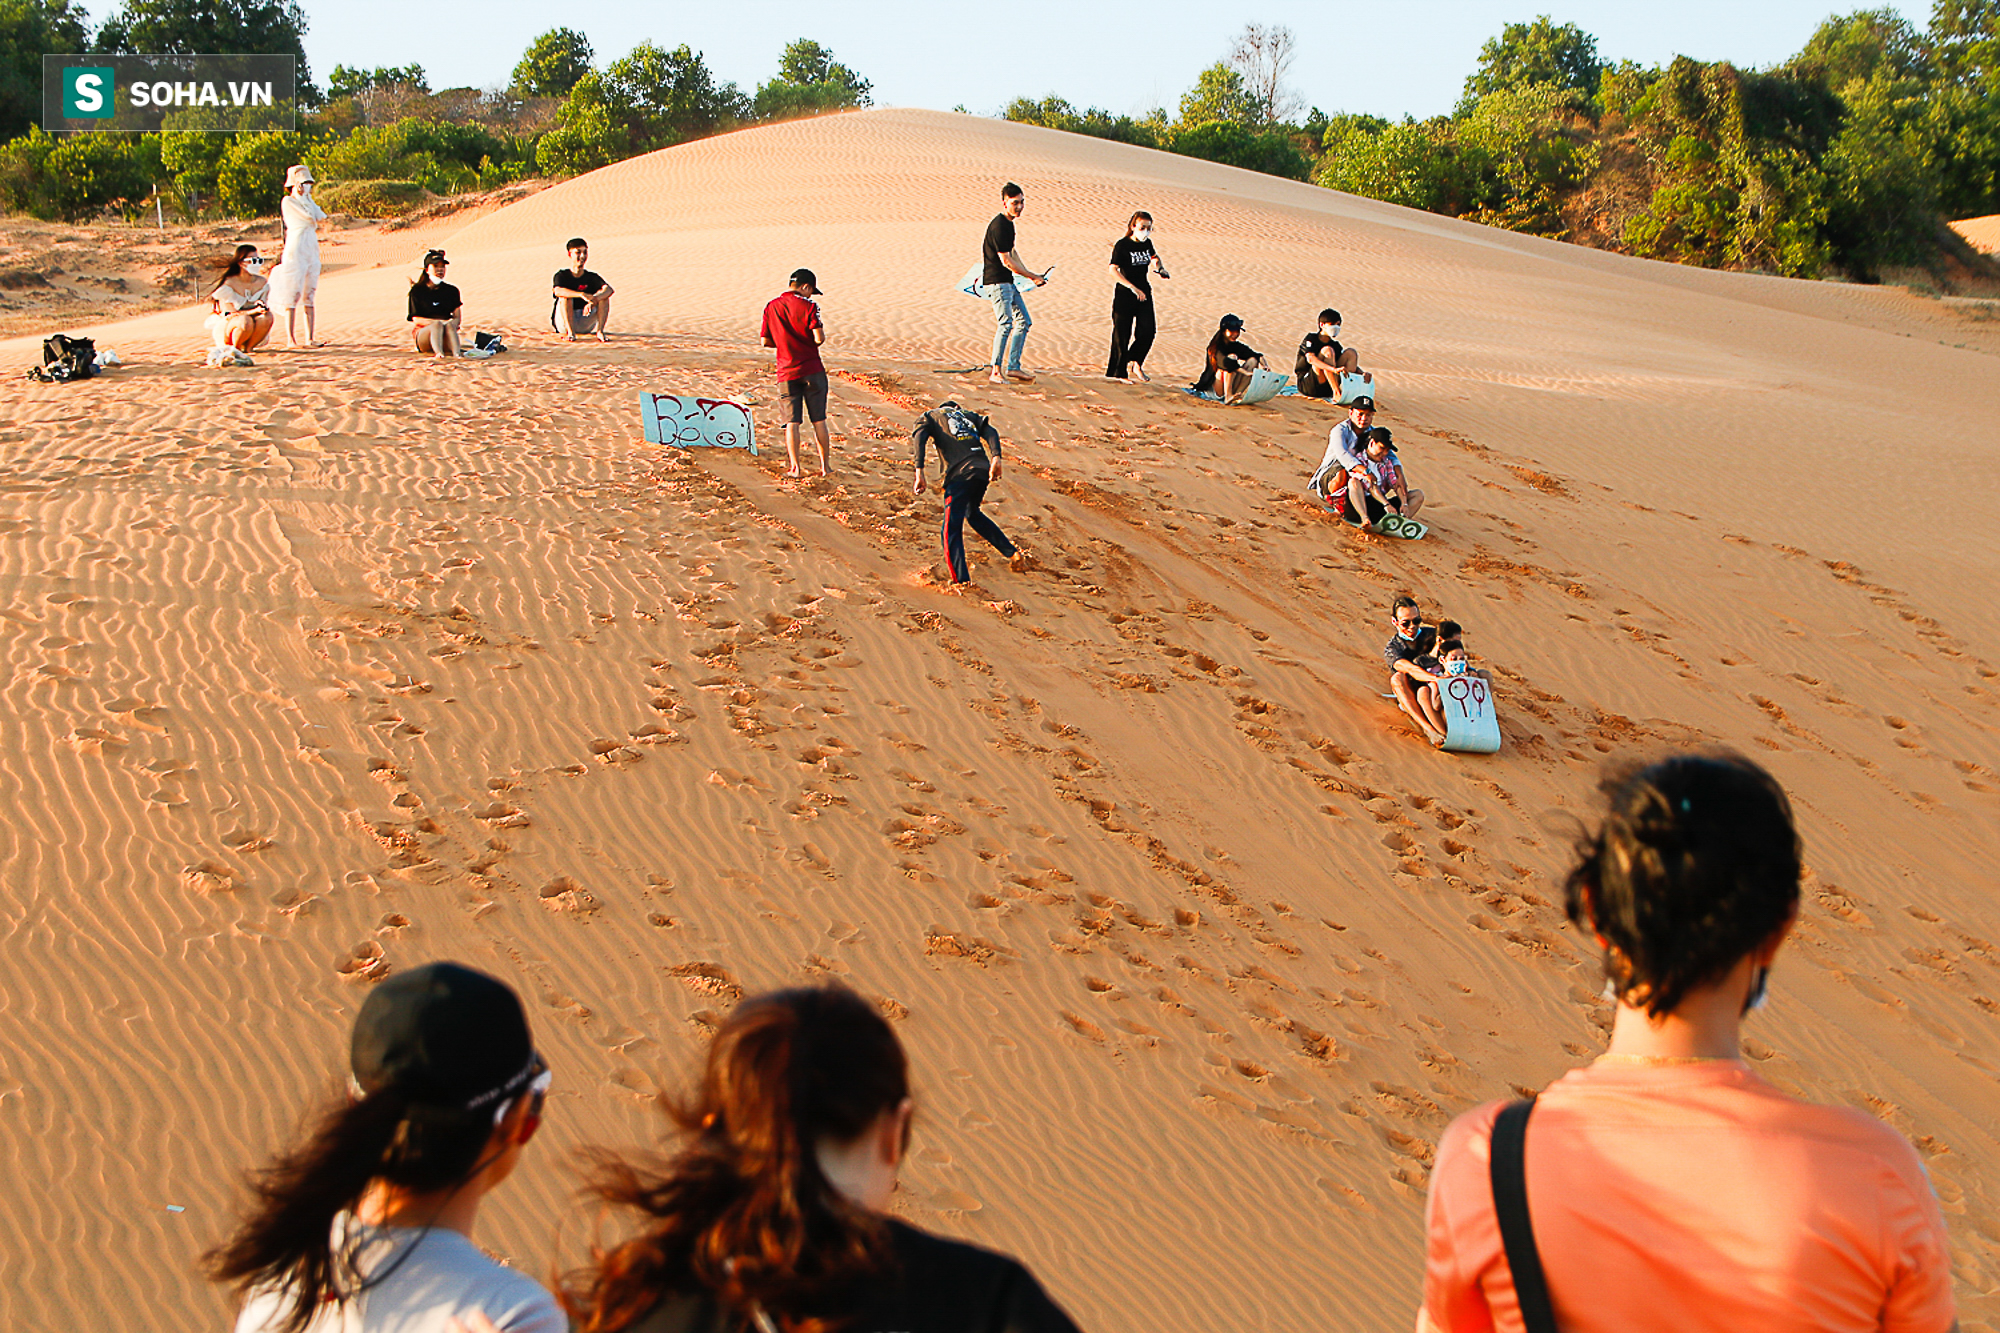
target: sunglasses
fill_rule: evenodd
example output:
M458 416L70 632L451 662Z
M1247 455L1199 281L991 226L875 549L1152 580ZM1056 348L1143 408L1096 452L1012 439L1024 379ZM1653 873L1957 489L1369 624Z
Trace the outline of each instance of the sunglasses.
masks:
M1420 616L1413 618L1406 618L1398 616L1395 622L1401 627L1409 628L1421 626L1424 622L1423 618Z
M266 261L260 256L251 256L242 261L245 267L261 268L265 265Z

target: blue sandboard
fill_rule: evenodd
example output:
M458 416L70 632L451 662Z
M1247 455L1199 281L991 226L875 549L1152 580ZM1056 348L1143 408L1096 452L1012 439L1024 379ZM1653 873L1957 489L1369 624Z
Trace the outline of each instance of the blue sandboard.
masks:
M747 405L731 400L643 393L639 394L644 438L649 442L683 448L742 448L757 456L753 422Z

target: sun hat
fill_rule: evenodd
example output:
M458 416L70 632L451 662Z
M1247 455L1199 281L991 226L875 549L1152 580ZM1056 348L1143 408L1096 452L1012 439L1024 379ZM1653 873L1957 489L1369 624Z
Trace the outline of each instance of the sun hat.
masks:
M316 179L309 168L303 164L297 164L288 168L285 179L285 185L287 189L294 188L299 184L309 182L316 183Z
M436 962L392 975L377 985L362 1006L353 1031L350 1061L353 1086L363 1095L394 1087L414 1103L472 1111L493 1105L523 1090L537 1073L537 1058L522 1005L514 991L496 978L456 963Z

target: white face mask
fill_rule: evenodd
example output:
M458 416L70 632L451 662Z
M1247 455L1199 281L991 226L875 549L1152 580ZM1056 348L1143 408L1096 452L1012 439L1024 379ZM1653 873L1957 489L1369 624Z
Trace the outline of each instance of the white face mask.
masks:
M1133 239L1142 242L1148 240L1151 234L1150 228L1141 227L1133 232Z
M1338 338L1341 328L1340 324L1324 324L1321 326L1323 334L1330 338Z

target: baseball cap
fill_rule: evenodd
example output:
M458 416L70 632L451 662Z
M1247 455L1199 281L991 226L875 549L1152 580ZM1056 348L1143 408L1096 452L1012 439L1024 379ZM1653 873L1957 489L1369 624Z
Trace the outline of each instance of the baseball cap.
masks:
M353 1032L350 1062L354 1086L364 1095L394 1087L416 1104L470 1110L489 1107L524 1090L537 1071L537 1059L522 1004L513 990L500 980L459 964L439 961L392 975L377 985L363 1004Z
M1372 397L1363 395L1351 400L1348 405L1353 409L1372 411L1376 410L1376 405Z
M1219 321L1219 328L1225 330L1241 330L1244 326L1244 321L1234 314L1227 314Z
M822 293L812 269L800 268L793 271L789 280L792 284L803 282L811 286L815 293Z

